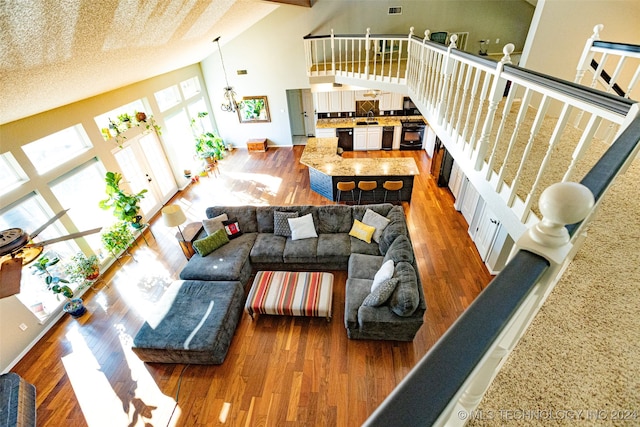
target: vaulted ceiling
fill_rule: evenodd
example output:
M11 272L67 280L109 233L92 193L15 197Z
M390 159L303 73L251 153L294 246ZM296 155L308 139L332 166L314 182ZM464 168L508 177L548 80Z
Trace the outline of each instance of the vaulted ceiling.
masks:
M2 106L0 110L0 124L13 121L105 92L198 62L215 51L216 47L212 40L220 35L222 45L276 9L279 2L310 7L310 0L281 0L277 2L249 0L62 0L53 2L44 0L18 1L6 0L0 7L0 88L2 95Z

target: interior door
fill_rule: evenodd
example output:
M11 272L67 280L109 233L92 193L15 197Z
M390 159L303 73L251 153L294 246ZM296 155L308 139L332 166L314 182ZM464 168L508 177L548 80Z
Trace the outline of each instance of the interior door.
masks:
M177 185L156 134L152 132L129 139L120 149L116 149L113 154L121 169L124 179L128 184L132 192L136 193L144 189L148 190L140 204L143 217L148 219L160 210L164 203L170 199L177 191Z
M305 136L305 129L304 116L301 92L300 90L287 90L287 96L289 111L291 131L293 136Z
M305 127L305 134L308 136L313 136L315 129L315 114L313 101L313 97L309 88L301 90L303 110L304 121Z

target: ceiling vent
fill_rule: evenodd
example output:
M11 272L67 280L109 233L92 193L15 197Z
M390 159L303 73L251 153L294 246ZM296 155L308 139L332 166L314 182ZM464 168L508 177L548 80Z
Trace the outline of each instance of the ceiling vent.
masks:
M388 15L401 15L402 13L402 7L389 7L388 10Z

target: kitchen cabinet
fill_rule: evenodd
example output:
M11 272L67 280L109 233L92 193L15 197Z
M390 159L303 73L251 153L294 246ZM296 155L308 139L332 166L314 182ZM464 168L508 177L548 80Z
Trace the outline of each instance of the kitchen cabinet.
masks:
M353 91L331 91L329 92L319 92L315 93L316 105L316 109L318 113L341 112L355 112L355 95Z
M348 90L339 92L341 95L341 103L339 111L344 112L356 112L355 95L354 91Z
M382 127L378 126L363 126L361 127L354 128L354 150L380 150L382 142Z
M470 182L468 178L464 177L462 181L460 192L460 196L454 205L456 209L460 210L468 224L472 225L472 221L474 217L479 198L479 194ZM472 229L470 228L470 234ZM475 229L473 229L474 233Z
M393 149L394 150L399 150L402 136L402 127L400 126L395 126L394 130Z
M460 192L462 185L463 180L465 177L458 165L454 160L452 168L450 177L449 182L449 188L453 195L456 200L459 198Z
M334 128L317 128L315 137L319 138L336 137L336 129Z
M403 103L404 95L396 93L384 92L379 95L379 109L382 111L403 110Z
M316 111L319 113L325 113L330 112L330 101L329 92L316 92L314 97L316 102Z

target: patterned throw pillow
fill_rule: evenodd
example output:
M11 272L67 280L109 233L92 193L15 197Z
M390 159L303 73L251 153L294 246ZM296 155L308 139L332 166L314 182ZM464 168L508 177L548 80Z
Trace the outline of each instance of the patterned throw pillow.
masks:
M274 235L287 237L291 237L291 230L289 225L288 218L295 218L299 217L298 212L288 212L274 211Z
M385 227L389 224L390 220L383 216L370 209L367 209L362 220L363 223L370 226L375 227L375 231L372 237L375 242L379 243L382 233Z
M214 251L230 241L224 229L220 229L212 234L202 239L197 240L193 242L193 247L196 252L201 256L205 256Z
M213 218L203 220L203 226L208 236L219 230L224 228L222 222L228 220L228 217L226 213L225 213Z
M364 306L371 306L375 307L383 305L389 298L392 294L396 288L397 284L399 283L399 279L395 278L391 278L386 280L378 287L367 296L364 300L362 304Z
M371 243L371 239L376 229L373 227L365 224L355 219L353 225L349 233L349 235L364 241L367 243Z
M234 239L241 236L243 233L240 228L238 222L236 218L233 218L222 222L223 225L227 235L229 239Z

